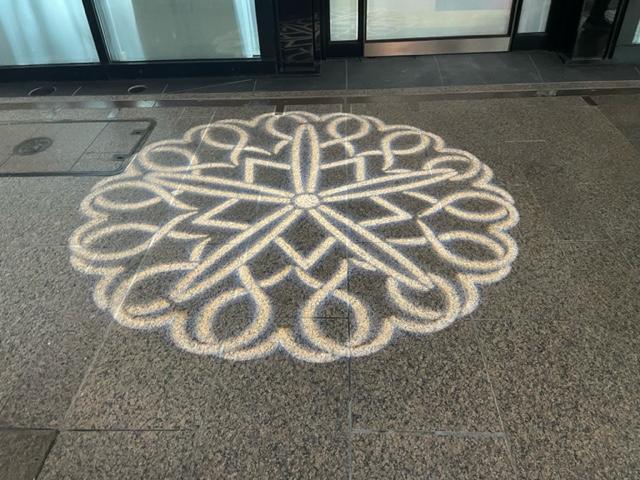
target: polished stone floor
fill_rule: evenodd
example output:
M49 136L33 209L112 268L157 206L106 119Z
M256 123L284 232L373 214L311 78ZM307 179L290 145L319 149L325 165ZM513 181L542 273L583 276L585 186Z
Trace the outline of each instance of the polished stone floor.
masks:
M0 177L0 479L164 478L457 479L627 479L640 477L640 248L640 96L592 93L588 96L447 99L287 106L276 116L273 105L128 107L113 104L0 108L0 122L151 120L158 122L145 147L119 176ZM301 212L292 224L262 221L280 216ZM226 162L227 167L188 168L206 163ZM292 265L299 276L275 277ZM81 133L64 141L87 144ZM423 131L442 137L451 151ZM344 217L327 208L340 203Z

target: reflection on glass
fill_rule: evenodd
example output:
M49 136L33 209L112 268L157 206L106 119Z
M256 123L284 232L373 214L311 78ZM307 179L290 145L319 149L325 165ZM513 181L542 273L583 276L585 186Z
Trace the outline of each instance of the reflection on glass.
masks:
M98 62L98 56L84 11L82 0L0 0L0 65L30 65Z
M358 0L330 0L330 29L332 41L350 41L358 39Z
M633 41L634 44L640 44L640 22L639 22L637 27Z
M541 33L546 31L550 7L551 5L551 0L524 0L519 23L518 33Z
M95 4L106 39L107 46L112 60L120 61L203 59L250 58L259 56L260 52L254 0L95 0Z
M367 10L367 40L400 39L464 36L505 35L508 31L512 0L369 0Z
M600 59L605 57L608 48L609 41L613 33L615 17L620 4L620 0L585 0L582 13L580 26L574 48L572 58L577 59Z

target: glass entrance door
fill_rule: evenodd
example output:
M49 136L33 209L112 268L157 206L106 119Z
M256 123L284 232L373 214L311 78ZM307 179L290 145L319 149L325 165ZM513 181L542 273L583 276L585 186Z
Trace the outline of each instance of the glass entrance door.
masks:
M366 23L365 56L374 56L441 53L504 51L509 49L513 0L366 0Z
M505 51L509 49L514 20L515 0L330 0L330 14L331 42L354 40L360 24L362 32L360 39L363 43L365 56L412 55L442 53L485 52Z
M635 63L640 63L640 2L634 1L629 1L623 19L614 54L614 58L619 61Z

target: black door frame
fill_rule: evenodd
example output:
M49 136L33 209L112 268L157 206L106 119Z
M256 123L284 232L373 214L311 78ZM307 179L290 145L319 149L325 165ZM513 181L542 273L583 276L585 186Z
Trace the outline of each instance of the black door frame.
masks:
M94 0L82 0L85 12L99 57L99 63L79 64L58 64L19 66L0 66L0 82L32 80L36 81L49 80L92 80L166 77L209 76L237 74L277 73L278 60L277 43L276 4L277 0L256 0L256 14L261 54L260 59L214 59L172 60L133 62L115 62L110 60L104 36L94 6Z

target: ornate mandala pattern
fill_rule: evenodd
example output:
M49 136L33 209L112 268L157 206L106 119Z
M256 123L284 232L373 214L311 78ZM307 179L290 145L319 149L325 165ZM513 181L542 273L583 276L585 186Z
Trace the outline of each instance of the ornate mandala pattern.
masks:
M184 351L246 361L282 350L303 361L326 362L350 356L364 356L382 349L397 333L424 334L440 330L478 307L481 287L504 279L517 255L517 246L508 231L519 221L512 197L493 182L493 171L468 152L447 147L441 138L408 125L388 125L373 117L344 114L317 116L303 111L278 115L263 115L250 120L223 120L189 130L182 139L161 141L145 147L124 174L99 182L81 205L87 220L69 239L74 267L98 278L93 296L98 306L109 311L120 324L137 329L165 328L172 341Z

